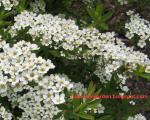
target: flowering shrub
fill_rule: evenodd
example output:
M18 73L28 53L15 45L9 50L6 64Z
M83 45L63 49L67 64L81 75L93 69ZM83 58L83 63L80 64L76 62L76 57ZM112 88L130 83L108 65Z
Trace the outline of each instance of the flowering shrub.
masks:
M139 94L134 91L134 87L126 83L144 81L147 83L150 78L150 64L149 53L143 51L139 48L143 48L149 44L150 32L150 25L149 21L141 17L136 11L126 10L128 16L126 16L128 20L125 20L123 28L122 34L116 32L118 30L112 30L112 26L109 22L115 18L116 12L114 11L107 10L108 1L103 2L99 2L95 0L90 1L86 0L81 1L65 0L60 1L58 0L34 0L30 1L24 0L1 0L0 4L0 79L0 119L5 120L139 120L137 119L144 120L149 119L147 114L141 112L143 109L146 113L149 109L150 101L148 96L146 100L133 99L113 99L84 98L83 96L116 95L126 95ZM119 7L119 6L123 5L127 6L134 3L134 1L122 0L116 0L113 4ZM77 5L78 8L82 4L81 12L74 13L73 7ZM72 96L82 96L81 98L75 98ZM133 41L132 45L127 44ZM140 92L140 94L145 94L145 93ZM142 109L138 106L143 106Z

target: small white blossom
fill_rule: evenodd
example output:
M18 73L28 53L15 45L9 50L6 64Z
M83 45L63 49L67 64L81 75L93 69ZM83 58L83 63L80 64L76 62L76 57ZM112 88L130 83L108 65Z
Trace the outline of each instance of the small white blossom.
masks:
M0 7L3 6L5 11L6 9L8 11L12 9L12 7L17 6L19 2L19 0L0 0Z
M128 117L128 119L126 120L146 120L146 119L142 114L138 114L132 117Z
M145 69L145 71L146 73L150 73L150 66L147 66Z
M65 102L65 95L63 94L58 95L60 94L54 94L54 96L52 96L52 100L54 103L55 104L60 104Z
M46 5L44 1L45 0L34 0L34 2L30 2L30 6L32 10L32 11L37 13L41 11L45 12L45 9Z
M127 29L126 36L127 38L131 39L136 36L138 36L138 41L137 46L141 47L139 48L144 48L142 47L146 46L146 41L150 39L150 33L149 35L150 31L150 22L142 18L141 17L139 14L135 14L133 10L132 12L131 10L127 12L127 16L128 15L130 16L130 20L129 22L125 24L125 28Z
M105 108L106 107L102 106L102 104L98 104L95 108L91 108L89 107L85 109L87 110L83 111L87 113L88 112L92 112L93 111L95 113L100 114L104 113Z
M128 4L128 1L126 0L119 0L117 1L121 4L119 5L124 5Z
M12 114L7 111L6 110L3 106L0 105L0 119L7 120L12 120Z
M135 102L133 101L128 102L132 105L135 105Z

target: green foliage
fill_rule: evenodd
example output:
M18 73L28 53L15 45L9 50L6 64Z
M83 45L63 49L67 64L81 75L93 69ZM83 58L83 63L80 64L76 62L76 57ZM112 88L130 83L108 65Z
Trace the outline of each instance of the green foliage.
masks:
M18 12L22 12L22 11L26 10L26 4L27 6L26 2L28 1L24 0L20 0L19 4L16 8L16 9Z
M76 93L69 92L67 98L68 96L67 100L67 103L66 104L58 105L58 107L62 109L64 114L65 114L65 119L68 120L72 119L79 120L83 119L88 120L95 120L96 116L95 117L93 113L85 113L86 108L96 108L98 104L102 103L101 102L101 99L87 99L83 98L79 99L73 98L74 99L70 98L70 96L74 96L75 98ZM96 90L96 85L91 81L88 87L87 94L87 96L93 95L91 96L95 95L95 96L100 94L100 90ZM68 92L67 90L66 92ZM85 96L84 94L83 96Z
M108 115L101 117L96 120L112 120L112 116Z
M63 3L65 7L70 7L73 1L74 0L63 0Z
M7 21L7 19L13 14L11 12L7 12L2 10L1 12L0 10L0 27L4 27L10 25L11 25L11 21Z
M148 80L150 80L150 73L146 73L145 71L145 67L141 66L137 66L139 67L133 72L138 76L139 76Z
M106 12L104 9L104 5L102 4L97 4L96 8L89 8L87 9L88 13L91 18L91 24L90 25L97 28L101 30L108 30L108 26L106 22L112 17L113 13L114 12L110 11Z

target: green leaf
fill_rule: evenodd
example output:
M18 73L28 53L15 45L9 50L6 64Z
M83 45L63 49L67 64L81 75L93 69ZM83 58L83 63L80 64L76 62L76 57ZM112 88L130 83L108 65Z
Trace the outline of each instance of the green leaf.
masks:
M84 113L75 113L76 115L87 120L94 120L94 117L91 115Z
M56 57L59 57L60 55L59 51L55 50L49 50L48 52L52 55Z
M79 112L77 111L83 110L87 107L88 103L84 103L80 104L76 109L75 107L75 112Z
M91 18L95 21L101 21L102 16L104 9L103 4L99 4L95 7L97 8L91 8L89 9L88 7L87 11Z
M101 28L105 30L108 30L108 25L104 23L100 23L99 26L100 28L98 29L102 29Z
M92 108L96 108L99 103L100 105L101 100L100 99L97 99L93 100L89 103L87 107Z
M97 17L97 18L102 16L104 9L103 4L98 4L96 7L95 13L95 17Z
M145 72L145 67L138 65L136 70L134 71L136 74L140 74Z
M69 110L69 107L65 104L59 104L58 107L59 108L63 110Z
M97 87L93 84L92 80L89 85L87 95L91 95L95 92L96 88Z
M70 7L73 1L71 0L63 0L63 3L65 7Z
M138 65L136 70L132 72L134 72L134 74L136 74L138 76L142 77L148 80L150 80L150 74L149 73L145 73L145 67Z
M25 10L26 4L26 0L21 0L19 3L19 4L16 8L18 12L21 12Z
M10 22L4 21L0 21L0 27L2 27L12 25L12 23Z
M84 103L83 103L76 108L75 111L76 112L81 111L79 112L84 112L86 108L91 106L92 108L97 106L101 101L100 99L93 99L95 100L90 100L89 102L89 100Z
M102 16L102 21L104 22L108 20L112 17L113 13L114 12L108 12Z
M92 8L89 9L88 7L87 11L88 13L91 18L95 19L95 10Z
M74 113L71 111L64 111L64 114L65 120L67 120L74 119L72 120L77 119L78 120L78 116Z
M79 99L74 99L73 102L74 107L76 108L77 107L81 104L81 100Z
M94 84L93 81L91 81L88 87L88 91L92 88Z
M138 75L148 80L150 80L150 74L148 73L145 73Z
M26 0L22 0L19 2L19 6L20 4L23 8L25 6L26 2Z
M101 89L97 90L94 94L95 95L99 95L101 91Z
M113 120L112 116L108 115L106 116L104 116L97 119L95 120Z

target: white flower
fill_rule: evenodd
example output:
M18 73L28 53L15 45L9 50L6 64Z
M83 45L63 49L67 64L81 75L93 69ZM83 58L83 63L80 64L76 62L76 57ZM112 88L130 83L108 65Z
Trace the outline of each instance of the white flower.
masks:
M55 104L61 104L65 102L65 96L62 92L62 94L58 95L60 94L55 94L52 96L52 100L54 103Z
M105 107L101 105L103 104L98 104L95 108L89 108L91 107L85 108L87 109L83 112L87 112L85 113L93 111L95 113L100 114L104 113Z
M18 1L20 0L1 0L0 3L0 7L3 6L5 11L6 9L7 11L11 10L13 6L17 6L19 2Z
M30 6L32 10L32 11L37 13L41 11L45 12L45 9L46 5L44 1L42 0L35 0L34 2L30 2Z
M130 89L126 86L122 86L121 89L126 92L130 91L128 90Z
M146 73L150 73L150 66L147 66L145 69L145 71Z
M133 101L128 102L132 105L135 105L135 102Z
M118 0L118 1L121 5L125 5L129 3L128 2L127 0Z
M126 120L146 120L146 119L142 114L138 114L132 117L128 117L128 119Z
M141 17L139 14L135 14L133 10L132 12L131 10L127 12L128 13L126 14L130 16L130 20L129 22L125 24L125 28L127 29L126 36L127 38L131 39L135 36L137 35L139 37L138 40L137 46L141 47L139 48L144 48L142 47L146 46L146 41L150 39L150 33L149 35L150 31L150 22L142 18Z
M0 118L2 118L4 120L12 120L12 114L6 111L6 109L2 106L0 104Z

